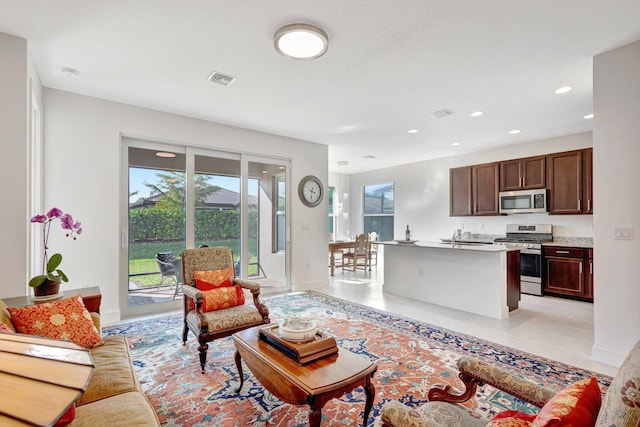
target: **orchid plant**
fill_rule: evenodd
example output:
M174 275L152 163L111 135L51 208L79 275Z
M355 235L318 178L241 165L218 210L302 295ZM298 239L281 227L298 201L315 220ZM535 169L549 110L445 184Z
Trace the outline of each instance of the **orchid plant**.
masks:
M29 287L36 287L41 285L48 281L59 282L61 281L68 282L68 278L63 271L58 268L62 261L62 255L58 253L53 254L49 259L48 254L48 244L52 221L60 220L61 229L66 230L66 237L71 237L74 241L82 232L81 223L73 219L72 215L63 213L63 211L54 207L45 214L40 214L33 216L30 220L31 223L38 223L43 224L43 242L44 246L43 267L43 274L35 276L29 281Z

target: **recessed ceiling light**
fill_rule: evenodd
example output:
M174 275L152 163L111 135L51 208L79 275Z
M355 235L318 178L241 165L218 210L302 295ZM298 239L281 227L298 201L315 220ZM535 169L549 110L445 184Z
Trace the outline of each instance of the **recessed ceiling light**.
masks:
M591 113L586 115L585 114L584 119L591 119L595 116L593 115L595 114Z
M462 144L459 142L455 142L450 145L454 146L459 146Z
M509 134L517 134L521 133L521 130L517 129L512 129L514 130L509 131Z
M574 88L570 86L564 86L555 90L555 93L558 94L563 94L569 92Z
M172 158L176 157L176 155L175 153L165 152L156 152L155 155L159 157L166 158Z
M274 34L274 45L277 52L292 59L307 60L313 60L323 55L328 50L328 38L325 32L314 26L306 24L291 24L281 28Z
M278 169L280 170L284 170L285 168L285 166L279 166Z
M483 115L485 113L481 111L475 111L470 114L471 117L478 117Z
M410 134L415 134L419 132L417 129L411 129L406 132Z
M266 174L269 172L266 170L262 170L262 174Z

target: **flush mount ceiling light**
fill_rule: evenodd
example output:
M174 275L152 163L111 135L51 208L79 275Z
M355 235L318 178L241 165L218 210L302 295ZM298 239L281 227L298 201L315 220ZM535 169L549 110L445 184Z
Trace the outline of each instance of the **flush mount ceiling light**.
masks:
M312 60L320 57L328 50L328 38L325 32L314 26L306 24L291 24L281 28L274 34L274 46L277 52L284 56L294 59L303 60Z
M155 155L159 157L166 158L175 158L176 156L176 154L168 152L156 152Z

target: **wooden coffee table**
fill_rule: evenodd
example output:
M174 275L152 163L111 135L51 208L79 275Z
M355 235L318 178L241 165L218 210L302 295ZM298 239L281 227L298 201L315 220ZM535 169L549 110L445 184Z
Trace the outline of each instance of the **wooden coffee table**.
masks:
M259 382L276 397L288 403L297 405L310 404L309 423L312 427L320 426L322 406L332 398L339 397L359 386L363 386L366 396L365 410L363 416L363 426L366 425L375 395L375 387L370 381L378 365L368 359L341 348L337 354L323 358L302 366L296 361L271 345L259 339L259 331L262 325L235 333L233 339L236 347L235 360L241 381L237 391L241 390L243 383L243 373L241 363L242 359Z

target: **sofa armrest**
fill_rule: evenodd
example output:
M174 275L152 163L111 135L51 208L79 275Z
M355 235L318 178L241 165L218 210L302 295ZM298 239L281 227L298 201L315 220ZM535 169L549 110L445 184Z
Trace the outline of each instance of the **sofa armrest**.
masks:
M530 380L517 376L506 370L496 366L471 357L463 357L458 360L459 377L465 385L465 390L461 393L454 390L449 386L436 385L429 392L429 401L442 401L460 403L468 400L475 395L477 386L490 385L535 406L542 408L548 400L555 395L555 391L546 388Z

